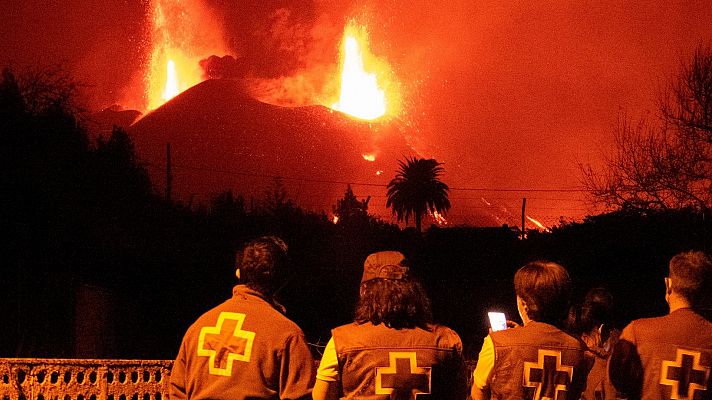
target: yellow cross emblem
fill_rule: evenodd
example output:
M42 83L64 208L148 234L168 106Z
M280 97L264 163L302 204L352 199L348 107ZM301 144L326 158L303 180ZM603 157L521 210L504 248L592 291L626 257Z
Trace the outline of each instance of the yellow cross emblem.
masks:
M709 381L710 367L700 365L701 352L697 351L686 350L677 348L676 361L671 361L667 360L662 362L660 384L671 386L671 399L694 399L695 390L703 391L707 390L707 382Z
M255 336L255 332L245 331L241 329L244 322L246 315L241 313L227 312L220 312L216 326L207 326L202 328L199 335L197 352L198 356L209 357L209 373L213 375L228 376L232 376L232 367L234 361L238 361L249 362Z
M431 367L417 367L417 357L415 352L389 352L389 367L376 367L376 383L375 394L387 394L391 400L405 400L417 398L419 394L430 394L431 388Z
M572 380L573 374L573 367L561 363L561 351L538 349L538 362L524 362L524 369L523 386L535 389L533 400L558 400L560 392L566 392Z

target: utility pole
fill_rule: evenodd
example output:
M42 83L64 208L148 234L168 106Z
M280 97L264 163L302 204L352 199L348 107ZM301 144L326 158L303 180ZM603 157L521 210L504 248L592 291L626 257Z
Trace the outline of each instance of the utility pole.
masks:
M166 201L170 203L172 196L172 179L171 156L171 146L169 141L166 145L166 182L165 197Z
M526 211L526 198L523 198L522 202L521 221L521 240L525 240L525 232L526 214L525 209Z

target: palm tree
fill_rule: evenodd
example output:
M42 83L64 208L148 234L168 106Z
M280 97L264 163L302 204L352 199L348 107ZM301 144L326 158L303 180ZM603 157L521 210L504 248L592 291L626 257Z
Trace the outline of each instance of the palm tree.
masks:
M399 222L403 220L408 224L409 220L413 216L418 232L421 232L421 220L426 211L435 212L445 214L450 207L448 186L438 178L443 171L442 164L433 159L422 159L414 157L410 159L406 157L405 161L399 161L400 167L395 177L387 186L387 200L386 207L392 208L392 213L396 215Z

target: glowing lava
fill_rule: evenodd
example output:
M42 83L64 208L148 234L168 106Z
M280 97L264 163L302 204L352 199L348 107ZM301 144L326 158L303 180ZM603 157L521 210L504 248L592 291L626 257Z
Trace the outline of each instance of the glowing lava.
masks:
M526 219L533 223L539 228L547 232L550 232L550 229L545 226L540 222L537 220L529 216L526 216Z
M366 30L352 21L346 26L341 46L341 75L339 100L331 108L365 120L373 120L383 116L392 109L392 100L396 97L387 92L392 86L390 77L391 73L390 67L384 62L378 59L371 54L368 47L368 36Z
M175 67L175 64L173 60L168 60L167 65L166 78L166 82L162 97L163 100L167 101L174 97L180 93L178 86L178 79Z
M444 226L448 224L448 222L446 218L436 210L431 211L429 209L428 212L430 215L435 221L438 226Z
M219 25L214 23L214 18L202 0L150 0L152 24L151 41L151 52L147 68L145 93L148 110L154 110L181 92L203 81L204 77L199 61L209 56L226 54L222 31Z

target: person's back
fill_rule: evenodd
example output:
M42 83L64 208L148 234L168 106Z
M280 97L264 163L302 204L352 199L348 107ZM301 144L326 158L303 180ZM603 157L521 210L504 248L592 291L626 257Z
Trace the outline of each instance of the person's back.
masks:
M710 383L712 364L712 323L701 314L709 304L712 264L702 252L690 252L674 256L670 263L670 277L666 279L666 298L670 306L670 313L662 317L640 319L632 322L624 329L609 362L609 379L622 396L632 399L711 399L712 393Z
M568 298L570 291L570 279L565 269L558 264L547 262L532 262L519 269L514 279L518 309L525 326L490 333L485 339L473 377L472 398L476 400L489 399L535 399L578 399L585 386L587 375L593 361L586 353L587 346L580 339L559 329L568 309Z
M613 327L613 296L606 288L598 287L588 291L581 306L573 315L573 320L569 322L569 329L581 337L588 348L588 352L595 361L588 375L585 391L581 395L582 400L601 400L615 393L614 389L608 385L605 378L608 359L613 346L617 341L621 332Z
M170 399L231 399L303 399L309 397L314 374L313 361L301 329L281 313L281 308L271 296L275 285L280 283L278 267L280 254L287 251L280 239L268 237L259 239L248 244L238 260L245 284L234 286L232 298L202 315L186 332L171 373Z
M526 398L539 399L547 398L555 399L565 392L567 398L577 398L585 387L587 372L592 361L585 356L586 346L577 338L550 324L532 321L523 327L494 332L490 334L494 349L496 362L492 372L490 388L492 399L522 399Z
M420 284L410 276L402 253L392 251L375 253L366 258L359 299L353 323L332 329L332 337L327 345L318 370L314 394L315 400L328 400L340 398L377 399L400 399L429 398L447 400L464 400L466 396L466 381L461 339L452 329L431 323L430 302Z
M336 328L332 331L335 348L341 370L341 385L344 397L349 398L369 393L376 395L397 392L396 398L408 397L411 393L436 394L437 399L454 399L458 395L463 395L462 384L464 376L457 374L462 370L461 342L459 336L449 328L438 325L430 325L424 329L419 327L396 329L389 328L382 324L376 325L369 323L361 324L353 323Z

